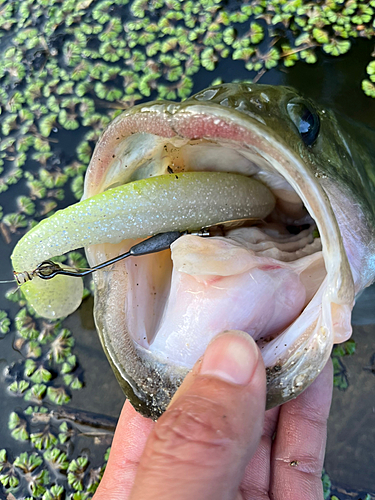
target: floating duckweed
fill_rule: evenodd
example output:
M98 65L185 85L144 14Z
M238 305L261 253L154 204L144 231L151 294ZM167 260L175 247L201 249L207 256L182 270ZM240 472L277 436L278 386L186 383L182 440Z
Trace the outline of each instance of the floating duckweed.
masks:
M299 52L293 51L289 44L282 44L281 47L282 51L281 56L283 59L284 64L286 67L290 67L294 65L299 59Z
M254 54L254 49L251 47L247 47L249 48L243 48L237 49L234 51L232 56L234 60L236 60L241 59L245 61L249 61L250 57Z
M79 127L79 123L77 119L77 114L70 112L69 112L65 109L63 109L59 112L58 119L59 124L68 130L75 130Z
M54 360L55 362L59 364L63 363L66 358L71 355L71 349L74 344L74 339L71 334L69 330L63 329L54 341L52 342L50 350L48 354L49 358Z
M87 457L81 456L76 459L71 461L69 465L67 470L68 474L68 482L75 490L82 491L83 489L83 479L85 470L88 466L89 462Z
M16 488L19 484L19 480L16 474L16 471L12 464L8 460L6 450L2 449L0 452L0 482L5 489L12 488L10 489Z
M46 427L43 431L30 434L30 440L34 447L39 450L45 449L46 450L50 448L51 446L55 446L58 442L58 438L51 432Z
M0 151L3 151L8 149L12 149L12 147L15 141L15 139L14 137L10 137L0 142Z
M73 94L74 92L74 82L72 81L68 81L70 82L65 82L58 86L56 89L57 94L61 95L66 94Z
M68 177L66 174L59 170L53 172L45 169L40 169L39 171L40 179L48 189L64 186L68 179Z
M39 384L35 384L26 392L24 397L25 401L31 401L35 403L41 403L41 402L44 397L46 393L47 387L45 384L37 383Z
M26 352L27 357L37 359L41 356L42 350L38 342L34 341L30 341L27 345L27 354Z
M72 432L69 428L67 423L65 422L64 422L59 426L59 430L60 432L58 436L59 437L59 441L62 445L63 444L70 438Z
M8 428L12 431L11 434L14 439L22 441L25 441L29 439L29 434L27 430L27 424L26 420L20 418L16 412L12 412L9 416L8 424Z
M54 155L53 154L52 152L36 152L30 157L35 160L40 164L44 166L46 166L48 162L49 158L50 158Z
M77 161L76 161L71 164L65 167L64 168L64 173L70 177L74 177L79 176L85 173L87 166L83 163L81 163Z
M31 199L26 196L21 196L17 198L17 203L20 211L25 213L27 215L33 215L35 212L35 204Z
M35 180L32 175L31 178L28 179L27 183L28 189L29 187L31 197L34 198L42 199L46 196L46 192L47 192L46 188L42 182L38 180Z
M66 471L69 465L69 462L67 458L67 454L61 450L57 448L52 448L52 449L45 451L43 455L44 458L49 464L52 468L59 471Z
M82 61L81 63L76 66L72 72L71 76L72 80L76 81L83 80L89 74L91 67L91 65L86 61Z
M366 69L367 74L370 76L370 80L373 82L375 82L375 61L371 61L373 62L370 62Z
M10 131L16 129L17 127L17 114L11 114L2 120L2 132L4 136L5 136L9 135Z
M2 310L0 310L0 332L1 334L5 334L9 332L10 328L10 320L6 312Z
M27 157L26 153L22 153L14 157L14 166L17 167L21 167L26 163ZM17 175L16 182L18 181L18 177ZM19 171L20 173L19 175L21 176L21 171ZM9 181L8 184L10 183Z
M82 197L84 188L84 179L83 175L74 178L71 184L71 189L76 199L78 200Z
M37 363L32 359L27 359L25 363L24 370L24 376L29 377L33 374L37 367Z
M21 470L24 474L28 476L28 484L31 494L35 497L41 496L46 490L44 486L49 483L49 475L47 470L43 470L37 473L36 470L43 462L42 457L36 453L27 454L29 453L23 453L13 461L13 465ZM31 474L34 472L35 470L35 474Z
M76 376L72 374L68 374L63 376L63 380L65 385L70 387L70 389L74 390L78 390L82 388L83 386L83 384L81 380Z
M218 58L215 53L213 48L209 47L204 50L201 55L201 60L202 66L206 69L210 71L213 71L218 60Z
M18 313L15 318L15 326L19 334L25 339L29 339L30 340L38 338L38 332L36 329L36 325L32 317L28 313L27 308L22 308Z
M40 133L45 137L49 137L52 131L56 125L58 114L49 114L43 118L38 122ZM59 108L57 105L57 110L58 112Z
M34 140L34 149L36 149L36 151L43 153L47 153L51 151L51 147L48 141L46 140L42 137L35 137Z
M11 232L14 233L19 229L27 227L28 223L26 218L25 215L17 213L11 213L6 215L5 215L2 220L3 223L8 226ZM8 182L8 184L14 183L12 182ZM15 180L14 184L17 181Z
M77 363L76 356L74 355L70 355L63 364L61 368L61 373L66 374L70 373L71 372L75 369Z
M19 152L26 152L30 149L29 148L33 146L35 140L34 136L30 135L27 135L20 137L17 139L16 146L16 150Z
M35 370L30 377L31 381L36 384L46 383L50 381L52 377L52 376L51 372L46 369L43 365L39 365Z
M362 83L362 89L367 96L375 98L375 85L368 80L363 80Z
M30 384L26 381L24 380L20 380L22 381L15 381L11 384L8 387L9 391L11 391L15 395L19 396L23 394L28 388Z
M311 50L304 50L300 52L300 55L301 59L305 60L308 64L313 64L317 62L317 57L313 51Z
M36 468L42 464L42 460L40 456L35 453L28 455L29 454L25 452L20 454L20 456L16 458L13 465L19 468L25 473L29 473L33 472Z
M50 490L45 491L43 495L42 500L62 500L64 492L64 487L59 485L53 485Z
M323 50L327 53L336 56L343 54L349 51L351 45L349 41L341 40L334 38L335 39L331 39L330 43L326 44L323 45Z
M346 390L349 384L347 375L347 371L343 363L342 358L346 356L354 355L356 349L356 345L355 340L351 339L346 342L342 344L335 346L332 352L332 358L334 373L334 386L341 390Z
M80 83L75 87L75 92L77 96L82 97L89 92L92 88L92 83L88 81Z
M71 400L70 396L68 395L63 387L57 387L57 388L49 386L47 390L47 397L50 401L51 402L57 405L61 405L66 404Z
M264 31L262 26L258 23L253 22L255 23L251 23L249 32L251 43L256 44L258 44L263 40L264 36Z

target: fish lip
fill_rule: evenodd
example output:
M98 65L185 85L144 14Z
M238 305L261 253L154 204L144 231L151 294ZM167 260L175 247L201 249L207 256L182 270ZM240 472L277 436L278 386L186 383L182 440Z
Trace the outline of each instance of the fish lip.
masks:
M144 132L167 138L177 137L186 138L190 140L203 138L215 140L226 139L243 145L250 144L258 150L290 184L301 198L310 214L316 221L322 241L325 265L327 270L327 283L322 300L326 305L324 309L327 324L332 327L330 304L352 305L354 300L354 284L337 221L328 198L313 170L312 166L304 161L280 138L259 121L234 110L212 103L190 103L178 104L171 102L153 102L146 105L138 105L118 116L103 134L94 152L85 180L84 199L106 189L105 178L106 169L111 161L111 153L115 154L117 144L125 134ZM181 370L175 379L173 389L169 390L170 380L168 373L163 377L158 369L159 383L164 384L165 398L164 402L154 393L150 399L150 392L157 391L155 383L148 387L146 381L142 387L135 381L128 369L124 370L119 352L125 351L136 359L143 357L142 363L148 364L147 354L136 352L133 344L120 345L111 336L111 330L116 322L122 322L119 314L108 323L108 316L116 314L113 309L109 313L104 304L111 290L103 273L98 273L95 279L97 284L95 294L96 303L102 306L95 308L95 319L100 337L119 382L129 395L129 388L132 394L130 398L146 415L157 418L165 409L170 397L181 382L187 370ZM270 408L298 395L313 379L301 378L301 362L286 363L280 370L276 365L267 370L267 407ZM332 345L332 329L319 329L313 340L316 359L320 358L318 366L322 369L330 353L330 349L323 349L330 341ZM287 370L295 373L292 386L283 384L283 379ZM299 349L305 349L310 343L306 341ZM144 371L144 381L147 377L147 370Z

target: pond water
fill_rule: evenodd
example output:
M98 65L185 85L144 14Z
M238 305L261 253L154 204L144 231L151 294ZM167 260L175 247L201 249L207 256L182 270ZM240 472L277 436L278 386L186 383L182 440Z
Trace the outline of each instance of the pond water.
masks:
M0 498L24 498L32 493L39 498L55 484L63 485L66 493L81 490L90 495L95 487L124 397L101 348L95 329L92 314L93 301L91 296L85 300L79 310L60 324L50 327L38 319L35 325L25 309L20 310L18 303L10 301L0 294L0 309L6 312L11 321L9 333L0 334L0 423L0 449L6 449L6 456L0 453L0 473L14 479L13 489L5 482L0 488ZM375 498L375 316L368 315L375 292L371 290L360 298L355 308L353 338L356 343L356 353L337 359L337 380L329 423L325 469L332 483L331 493L342 499ZM262 75L260 83L291 85L309 97L375 129L375 100L364 96L359 84L374 45L367 41L357 41L349 54L338 58L320 55L318 63L310 66L300 62L291 68L275 68ZM193 93L206 87L216 78L223 78L229 71L234 80L248 78L249 74L238 61L221 60L212 73L201 69L194 77ZM59 129L56 134L58 141L51 158L58 166L67 165L74 157L74 151L87 129L83 126L75 132ZM23 230L11 234L8 226L1 223L3 237L0 241L1 278L9 279L11 275L9 256L13 247ZM19 182L1 195L0 203L6 213L17 211L16 197L29 192L24 182ZM63 207L76 200L67 184L64 200L56 202L58 207ZM35 159L24 165L24 171L35 172L38 167ZM32 479L26 480L25 470L30 470ZM54 459L48 452L59 449ZM10 467L17 457L19 466ZM12 285L3 285L4 294ZM41 473L48 470L48 478ZM58 459L63 466L56 467Z

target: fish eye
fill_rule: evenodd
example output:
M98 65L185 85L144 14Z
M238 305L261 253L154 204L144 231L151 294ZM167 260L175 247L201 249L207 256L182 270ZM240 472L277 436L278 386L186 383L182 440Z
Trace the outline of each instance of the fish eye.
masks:
M311 146L315 142L318 136L320 128L320 122L318 114L314 111L310 105L300 100L294 99L287 104L287 110L290 117L297 129L306 146Z

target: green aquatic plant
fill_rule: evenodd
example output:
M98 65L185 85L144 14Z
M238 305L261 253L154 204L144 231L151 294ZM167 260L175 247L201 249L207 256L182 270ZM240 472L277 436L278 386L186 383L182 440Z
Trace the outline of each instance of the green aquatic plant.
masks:
M336 345L333 350L331 358L333 363L334 373L334 387L335 387L341 390L346 390L349 384L348 380L347 373L344 363L343 358L354 354L356 349L356 344L353 339L349 339L349 340L342 344Z
M323 468L322 474L323 494L324 500L328 500L330 496L331 492L331 481L326 471Z
M14 439L22 441L27 441L29 438L29 434L27 430L27 420L20 418L16 412L12 412L9 416L8 425L9 429L12 431L11 434Z
M258 79L271 68L290 67L300 61L314 65L320 53L339 56L349 52L354 38L374 38L375 1L254 0L240 3L209 0L33 0L0 1L0 47L2 58L0 70L0 193L7 191L16 202L0 210L2 232L11 243L43 218L65 205L65 197L81 198L83 190L83 177L96 142L107 124L121 111L148 98L183 99L192 94L196 76L217 70L226 58L248 72L249 80ZM75 391L84 386L82 369L74 350L74 337L62 322L43 322L25 302L19 290L6 293L12 307L19 303L19 311L12 315L6 311L0 311L0 332L6 340L13 328L16 347L24 356L14 369L8 366L6 380L8 393L28 408L10 414L8 424L13 438L30 443L42 461L66 474L69 466L70 480L48 487L48 478L30 473L33 481L19 485L23 468L7 461L6 451L0 452L0 482L7 491L11 488L20 494L22 488L44 500L65 498L86 499L95 491L103 470L102 465L83 468L77 457L73 465L65 446L78 432L70 423L64 422L54 427L48 419L44 403L61 406L70 400ZM342 359L353 351L353 344L334 349L335 385L342 389L347 387L346 371ZM370 60L367 67L367 76L361 83L364 94L375 98L375 61ZM63 261L74 267L88 266L80 253L73 252ZM28 455L18 459L18 465L37 460ZM39 423L39 428L33 428L35 418ZM49 422L40 424L45 417ZM85 296L91 292L87 286Z
M9 332L10 328L10 324L11 324L10 320L6 311L0 310L0 332L1 334L5 334Z
M0 482L6 489L10 488L12 489L16 488L19 484L19 480L16 469L12 463L8 461L7 456L6 450L2 449L0 452Z

